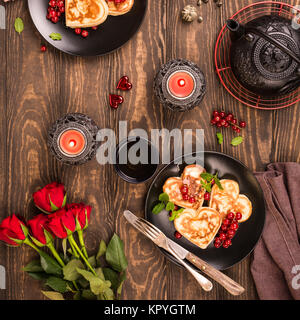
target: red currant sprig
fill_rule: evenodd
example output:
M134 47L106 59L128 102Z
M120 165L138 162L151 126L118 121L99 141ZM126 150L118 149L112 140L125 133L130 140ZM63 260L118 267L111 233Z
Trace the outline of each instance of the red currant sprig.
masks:
M223 248L227 248L232 245L232 240L236 233L239 227L238 221L242 219L242 214L238 211L235 215L233 212L229 212L223 221L218 234L215 238L214 240L214 244L215 248L219 248L222 246Z
M54 23L57 23L60 19L62 15L65 11L65 0L50 0L48 6L48 8L46 18Z
M232 113L226 113L223 111L219 111L215 110L212 114L211 124L217 127L217 128L221 128L222 127L227 128L231 126L232 130L236 132L236 133L240 133L241 129L245 128L246 126L246 122L244 121L238 121L234 116Z

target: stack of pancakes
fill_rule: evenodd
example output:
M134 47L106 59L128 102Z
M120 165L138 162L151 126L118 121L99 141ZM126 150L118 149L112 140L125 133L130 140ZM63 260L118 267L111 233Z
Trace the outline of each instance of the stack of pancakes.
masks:
M123 2L117 3L113 0L66 0L66 26L73 28L84 28L97 26L103 23L107 19L108 15L116 16L125 14L129 12L134 4L134 0L124 0Z
M239 184L236 181L227 179L219 180L224 190L222 190L215 184L212 189L209 207L203 207L204 197L205 191L201 184L201 173L205 172L205 169L197 165L192 165L185 168L181 177L174 177L167 179L163 187L163 191L169 195L169 200L184 209L180 216L174 220L174 225L177 231L190 241L203 249L207 248L216 235L227 213L231 212L235 213L240 212L243 218L238 222L244 222L251 216L252 210L252 204L248 197L240 194ZM189 203L189 201L184 201L180 189L184 184L188 186L190 195L195 197L196 203Z

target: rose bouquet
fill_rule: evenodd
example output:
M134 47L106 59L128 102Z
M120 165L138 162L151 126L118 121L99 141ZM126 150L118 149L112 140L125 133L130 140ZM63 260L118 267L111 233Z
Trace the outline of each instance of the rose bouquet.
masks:
M69 297L76 299L86 299L113 300L120 296L123 283L126 277L127 261L124 252L123 243L115 233L108 244L101 240L97 254L89 256L84 242L83 231L87 229L90 221L91 207L82 203L67 204L67 199L64 185L54 182L37 191L33 195L35 205L43 212L26 222L20 217L14 214L4 219L0 225L0 239L11 246L18 247L25 244L34 249L39 255L39 259L31 261L24 269L32 278L43 281L46 288L52 289L42 290L43 294L51 300L62 300ZM57 252L54 243L54 239L60 239L62 244L62 253Z

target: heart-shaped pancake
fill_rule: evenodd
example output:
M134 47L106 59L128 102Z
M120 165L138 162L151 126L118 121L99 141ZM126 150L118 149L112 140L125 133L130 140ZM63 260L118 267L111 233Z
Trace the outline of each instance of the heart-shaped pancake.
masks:
M134 4L134 0L129 0L121 1L118 3L114 0L106 0L107 3L109 8L109 15L111 15L116 16L125 14L129 12L132 8Z
M202 249L206 249L212 241L216 235L222 223L222 219L218 211L214 209L206 207L203 207L197 210L191 209L185 209L174 221L174 225L177 231L188 240Z
M167 179L163 187L163 192L167 193L169 197L169 200L178 206L185 208L190 208L197 209L203 205L204 199L204 195L205 191L201 185L201 173L205 172L205 170L202 166L198 165L190 165L186 166L181 177L172 177ZM184 200L182 194L180 190L183 185L186 185L188 188L188 196L193 197L195 201L192 203L188 200Z
M65 13L66 21L66 26L73 28L82 28L93 27L101 24L107 19L109 10L107 4L105 0L66 0L66 15Z
M217 210L221 214L224 219L227 213L231 212L235 213L240 212L242 215L242 219L238 222L243 222L247 220L251 216L252 212L252 204L248 197L244 195L240 195L239 185L235 180L224 179L220 180L223 190L219 189L217 185L214 185L212 189L210 202L209 206Z

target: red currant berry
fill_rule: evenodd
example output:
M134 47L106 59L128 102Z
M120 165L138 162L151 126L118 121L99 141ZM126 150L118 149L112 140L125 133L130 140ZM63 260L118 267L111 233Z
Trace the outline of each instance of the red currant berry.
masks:
M50 8L51 7L55 7L56 5L56 1L54 0L50 0L49 3Z
M231 121L231 123L236 124L237 124L237 120L233 118Z
M223 125L219 122L217 122L216 126L219 128L223 127L221 126Z
M40 48L41 52L45 52L47 49L45 45L42 45Z
M229 212L226 216L227 219L232 220L233 220L235 216L233 212Z
M205 201L209 201L210 199L210 193L208 192L207 191L204 195L204 199Z
M241 129L240 131L240 128L236 128L235 131L236 133L240 133Z
M226 247L228 245L229 247L232 243L230 239L226 239L223 244L223 247L225 243Z
M174 234L175 238L179 239L183 236L177 231L176 230Z
M235 234L235 230L230 229L226 232L228 233L226 234L228 239L232 239L233 238Z
M224 126L226 128L230 127L229 126L229 124L226 120Z
M227 121L231 121L233 118L233 114L232 113L228 113L225 119Z
M186 201L190 199L189 198L188 194L184 194L182 197L184 198L182 199Z
M239 226L238 227L238 223L234 221L235 222L232 222L231 226L230 224L230 229L233 230L237 230Z
M189 197L189 202L191 203L195 203L196 200L195 197Z
M79 35L79 33L80 35L82 31L81 28L76 28L75 31L75 33Z
M223 241L224 240L226 240L226 234L223 232L222 231L219 235L219 239Z
M174 210L177 211L178 210L178 206L176 205L174 205Z
M59 20L60 19L56 16L54 17L52 17L51 20L53 23L57 23Z
M223 224L222 224L220 228L222 231L226 232L227 230L227 226Z
M221 120L220 116L215 116L213 120L215 120L215 122L219 122Z
M245 128L246 126L246 122L245 121L241 121L240 120L239 125L241 128Z
M57 16L57 14L55 10L53 9L52 8L49 12L49 16L52 18Z
M96 26L92 27L93 30L97 30L98 28L98 26Z
M59 7L59 11L62 13L66 12L65 11L65 7L63 6L61 7Z
M217 122L213 119L209 122L213 125L216 125Z
M213 117L219 116L219 112L215 110L214 112L213 110L213 115L212 113Z
M217 236L214 240L214 242L219 242L219 243L223 241L218 237Z
M242 218L242 214L239 212L237 212L235 216L236 220L241 220Z
M226 115L224 111L220 111L222 112L219 112L219 116L222 118L224 118Z
M237 127L233 125L232 126L232 130L235 131L236 131Z
M230 224L230 220L226 218L223 220L223 225L227 226L228 225Z
M221 118L220 124L223 126L225 126L226 122L227 124L226 120L222 119Z
M220 248L222 244L221 242L214 242L214 247L216 248Z
M64 7L64 1L61 0L57 2L57 6L60 7Z
M89 34L90 33L86 30L83 30L81 33L82 38L83 37L87 37Z
M188 187L185 185L183 185L180 189L181 194L184 195L188 194Z

